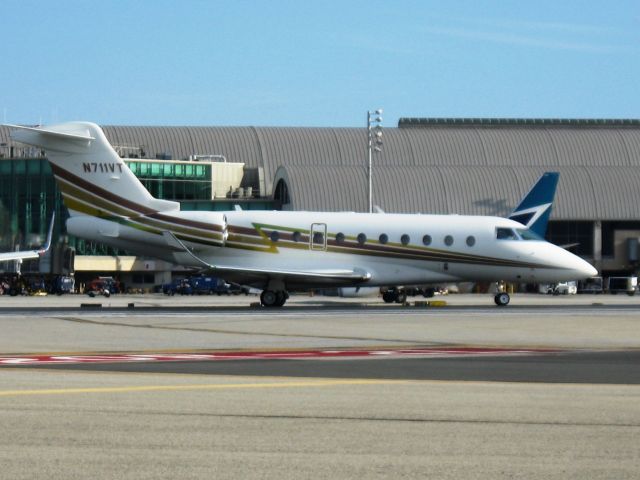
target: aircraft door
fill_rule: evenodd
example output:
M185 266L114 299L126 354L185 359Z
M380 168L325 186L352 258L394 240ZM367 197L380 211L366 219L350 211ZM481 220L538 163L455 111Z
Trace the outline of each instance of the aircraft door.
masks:
M311 225L310 236L310 249L317 251L326 251L327 243L326 234L327 228L326 224L322 223L314 223Z

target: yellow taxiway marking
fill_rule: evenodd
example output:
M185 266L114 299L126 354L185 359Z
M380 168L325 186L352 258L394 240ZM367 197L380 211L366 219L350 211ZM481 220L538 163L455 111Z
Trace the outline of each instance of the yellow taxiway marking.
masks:
M244 389L269 389L303 387L321 387L347 385L374 385L408 383L400 380L376 380L356 379L354 380L326 380L304 381L294 381L271 383L250 383L216 384L170 385L131 386L111 387L73 388L51 389L21 390L12 390L0 391L0 397L50 395L61 395L95 393L121 393L144 392L179 391L198 390L221 390Z

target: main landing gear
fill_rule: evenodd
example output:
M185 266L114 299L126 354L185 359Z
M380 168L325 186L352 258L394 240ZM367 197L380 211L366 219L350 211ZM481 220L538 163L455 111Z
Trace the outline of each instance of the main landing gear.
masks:
M502 292L495 294L494 300L497 306L499 306L503 307L508 305L510 301L510 297L508 293Z
M407 292L403 289L392 288L383 292L382 297L385 303L398 303L402 304L406 302L407 296Z
M263 307L282 307L285 303L289 296L287 292L283 290L263 290L260 296L260 300Z

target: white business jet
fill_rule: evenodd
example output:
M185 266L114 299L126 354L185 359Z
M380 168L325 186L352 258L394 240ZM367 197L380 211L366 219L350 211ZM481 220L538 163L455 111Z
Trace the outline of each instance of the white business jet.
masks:
M261 303L266 307L281 307L291 291L348 286L376 286L440 284L463 281L556 282L586 278L598 273L591 265L567 251L543 240L535 231L526 227L543 218L546 224L551 204L521 205L519 220L485 216L269 211L235 211L221 212L181 211L179 203L152 197L111 146L99 126L85 122L73 122L46 127L16 127L11 136L15 141L44 148L70 215L66 227L70 234L142 255L152 256L189 267L200 267L228 281L262 288ZM509 294L501 293L495 296L496 305L508 305Z

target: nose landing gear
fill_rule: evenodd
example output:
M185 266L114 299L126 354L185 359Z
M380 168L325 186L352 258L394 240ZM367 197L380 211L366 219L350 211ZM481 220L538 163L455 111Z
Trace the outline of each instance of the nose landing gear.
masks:
M510 297L508 293L502 292L501 293L497 293L494 298L494 300L497 306L499 306L503 307L508 305L510 301Z

